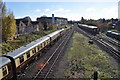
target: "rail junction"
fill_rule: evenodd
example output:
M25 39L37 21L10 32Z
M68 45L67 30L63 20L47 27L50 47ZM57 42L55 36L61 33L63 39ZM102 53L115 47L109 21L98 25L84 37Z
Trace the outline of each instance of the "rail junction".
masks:
M71 38L74 32L75 31L84 35L88 37L89 37L90 40L94 40L92 41L96 43L94 44L97 44L100 48L104 50L112 56L119 62L120 58L120 48L119 50L120 45L118 41L112 39L103 34L101 34L93 35L84 30L80 28L80 25L78 28L78 24L74 24L74 26L70 28L63 32L61 38L55 40L55 42L51 44L51 45L47 47L42 51L40 56L35 59L32 63L33 64L31 64L24 69L25 70L19 73L17 73L17 78L18 80L27 79L35 80L39 79L43 79L43 80L47 78L53 78L53 75L50 74L54 71L53 70L54 66L56 66L56 63L60 61L59 60L62 56L60 55L63 55L65 50L66 50L67 44Z

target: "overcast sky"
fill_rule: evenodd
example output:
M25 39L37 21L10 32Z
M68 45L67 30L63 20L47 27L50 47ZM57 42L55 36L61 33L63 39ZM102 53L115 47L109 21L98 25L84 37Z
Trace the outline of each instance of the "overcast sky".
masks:
M21 18L27 16L29 16L33 19L31 20L36 20L36 18L41 16L43 15L47 15L45 16L51 17L54 12L56 18L57 17L65 17L69 19L67 20L80 20L82 16L87 19L95 19L104 18L108 19L113 18L118 18L118 0L108 0L110 1L104 0L95 0L97 1L93 0L92 1L90 0L86 0L82 1L78 0L74 0L74 2L70 2L70 0L68 1L61 2L57 2L54 0L49 0L49 2L46 0L46 2L43 2L43 0L39 0L39 2L35 0L33 1L35 2L28 2L25 0L23 0L27 2L24 2L21 0L22 1L21 3L19 0L15 0L20 2L9 2L8 2L4 0L6 3L7 8L14 12L15 18ZM60 0L56 0L58 1Z

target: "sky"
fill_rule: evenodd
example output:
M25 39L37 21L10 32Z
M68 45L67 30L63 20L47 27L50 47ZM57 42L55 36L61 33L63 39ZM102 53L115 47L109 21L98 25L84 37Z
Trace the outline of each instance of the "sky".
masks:
M104 18L109 19L114 18L118 18L118 1L112 0L113 1L109 1L103 2L105 1L100 2L96 1L90 2L91 1L86 2L88 1L72 2L67 2L69 1L63 2L53 2L55 1L47 2L48 1L44 2L34 2L36 1L32 2L7 2L6 0L6 5L8 10L9 8L14 14L16 19L18 18L22 18L28 16L30 16L33 21L35 21L37 17L41 17L41 16L45 15L49 17L51 17L53 13L55 16L56 17L61 17L68 18L68 20L80 20L82 16L83 17L87 19L95 19Z

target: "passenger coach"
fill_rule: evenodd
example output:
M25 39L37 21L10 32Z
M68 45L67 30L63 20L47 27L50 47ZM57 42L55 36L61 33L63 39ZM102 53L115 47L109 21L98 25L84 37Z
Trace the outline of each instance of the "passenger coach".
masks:
M96 26L91 26L83 24L79 24L79 27L84 30L88 32L93 35L99 34L99 28Z
M6 54L8 56L10 56L14 58L16 67L16 71L19 72L23 70L24 70L25 66L27 65L33 60L41 54L41 51L49 45L59 37L61 36L61 32L62 32L65 30L63 29L56 31L48 35L46 35L46 36L32 42L17 49ZM0 61L2 61L2 63L0 63L0 79L5 80L12 77L13 76L12 71L11 63L9 59L5 57L0 57Z

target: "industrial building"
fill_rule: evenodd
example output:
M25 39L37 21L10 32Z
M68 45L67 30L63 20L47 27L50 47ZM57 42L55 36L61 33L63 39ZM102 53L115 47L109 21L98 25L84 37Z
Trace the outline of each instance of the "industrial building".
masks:
M37 21L43 23L41 22L46 22L48 24L55 24L58 28L60 26L67 25L68 22L67 18L58 17L54 17L54 14L52 14L52 17L43 16L39 18L37 18Z

